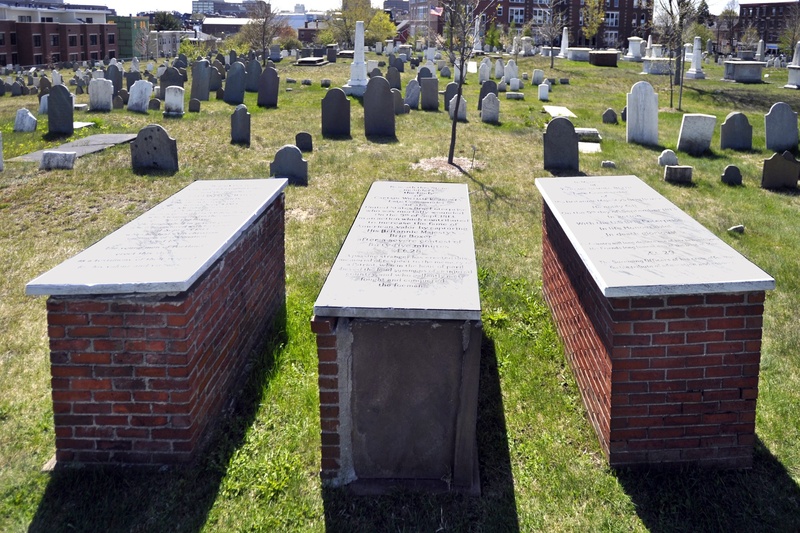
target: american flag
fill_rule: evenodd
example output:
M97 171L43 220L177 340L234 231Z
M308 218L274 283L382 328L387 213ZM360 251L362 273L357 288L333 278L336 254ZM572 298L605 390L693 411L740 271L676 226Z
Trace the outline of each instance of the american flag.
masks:
M435 16L441 16L443 13L443 7L431 6L430 11L430 15Z

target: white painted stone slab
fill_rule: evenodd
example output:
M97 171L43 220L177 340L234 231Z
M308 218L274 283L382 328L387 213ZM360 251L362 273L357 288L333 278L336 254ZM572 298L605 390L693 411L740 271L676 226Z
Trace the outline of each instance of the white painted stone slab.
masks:
M774 279L635 176L612 176L614 177L540 178L536 180L537 187L605 297L616 297L739 292L775 289Z
M578 142L578 149L580 153L601 153L602 151L601 144L594 142Z
M25 292L30 295L72 295L150 293L178 293L188 289L236 240L285 188L287 183L286 179L258 179L254 180L216 180L195 182L82 252L28 283Z
M314 313L321 316L416 319L443 319L480 320L480 304L468 188L465 184L383 182L373 182L315 304Z
M542 108L552 117L559 117L576 118L576 115L567 108L563 106L551 106L547 105Z

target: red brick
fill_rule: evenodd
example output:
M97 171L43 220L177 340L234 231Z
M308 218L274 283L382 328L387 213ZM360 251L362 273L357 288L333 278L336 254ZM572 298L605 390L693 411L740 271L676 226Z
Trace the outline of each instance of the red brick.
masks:
M339 437L338 433L331 433L323 432L321 435L321 442L323 446L339 446Z
M83 325L89 325L88 316L84 314L56 314L50 313L47 320L49 325L62 325L66 326Z
M104 326L73 326L75 327L68 327L69 335L73 337L90 337L99 338L108 337L109 333L109 328Z
M738 353L744 351L744 344L739 341L734 342L727 342L709 343L706 348L706 352L709 354L721 354Z
M633 323L633 334L654 333L661 333L666 331L667 323L658 321L651 321L647 322L637 322ZM615 332L616 333L628 333L626 332Z
M166 351L166 342L159 340L149 340L145 341L125 341L125 350L131 352L162 352Z
M165 426L168 422L168 418L165 416L130 416L130 422L132 426L157 427L161 426Z
M725 307L692 307L687 309L686 316L690 318L701 318L720 317L725 316Z
M141 304L136 304L127 302L115 301L111 303L110 308L110 312L115 313L144 313L144 306Z
M713 330L723 330L740 329L745 327L745 318L720 318L716 319L710 319L707 321L708 325L708 329Z
M131 401L131 392L127 391L93 391L92 396L93 400L99 402L124 402Z
M692 306L703 305L705 302L705 298L700 295L678 295L674 296L667 297L666 307L683 306Z
M338 406L328 406L320 405L320 418L339 418L339 410Z
M311 320L311 331L318 335L326 335L333 334L335 331L336 323L337 319L332 317L319 317L315 315Z
M660 320L675 319L685 318L687 316L685 310L681 308L663 308L665 309L660 309L655 312L655 318Z
M122 340L110 339L93 339L92 342L92 349L96 352L118 352L122 350L123 344Z
M747 298L747 303L764 303L765 299L765 292L761 291L759 292L748 293Z
M72 379L69 387L73 390L110 390L112 385L111 379Z
M88 350L91 345L91 341L87 339L50 339L50 351L66 351L68 352L83 351Z
M61 326L48 326L48 337L51 339L59 339L65 336L66 331L65 327Z
M90 324L98 326L123 326L123 315L119 314L94 314L90 316Z
M68 365L51 365L51 376L54 377L64 378L73 377L92 377L92 369L90 366Z
M68 402L81 401L91 401L92 397L92 391L53 390L51 394L53 401L64 401Z
M337 353L336 349L330 348L322 348L317 350L319 362L335 362L337 359Z
M320 363L318 366L319 376L334 376L338 375L338 364L334 363Z
M742 305L738 306L733 306L726 308L726 316L742 316L751 315L758 316L763 315L764 309L764 305Z
M668 333L666 334L654 334L652 340L653 344L661 345L682 344L687 341L686 334L682 333Z
M741 293L721 293L719 294L710 294L706 295L706 300L708 304L730 304L745 303L745 294Z

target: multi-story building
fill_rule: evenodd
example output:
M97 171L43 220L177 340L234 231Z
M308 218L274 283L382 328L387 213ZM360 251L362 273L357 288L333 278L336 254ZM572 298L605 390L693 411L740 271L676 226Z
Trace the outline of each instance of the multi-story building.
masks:
M123 58L142 57L146 55L147 49L146 43L149 33L149 21L147 17L132 17L110 16L109 21L115 24L117 29L117 41L119 57Z
M780 37L789 22L800 17L800 4L797 0L793 2L782 0L739 0L739 15L738 22L734 27L734 39L741 39L749 28L753 28L757 35L758 39L764 39L767 50L778 50Z
M41 65L63 61L103 60L118 57L117 26L107 22L107 17L115 12L104 7L71 5L65 5L61 2L39 2L20 5L0 4L0 65Z

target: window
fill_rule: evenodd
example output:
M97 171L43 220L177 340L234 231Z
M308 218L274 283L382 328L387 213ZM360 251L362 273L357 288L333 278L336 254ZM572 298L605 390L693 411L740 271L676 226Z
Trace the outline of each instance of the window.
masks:
M632 27L636 27L637 25L637 18L635 15L632 19L631 24Z
M40 54L36 54L33 56L34 64L37 65L42 65L43 63L43 56Z
M5 66L7 65L7 61L6 56L5 54L0 54L0 66Z
M510 3L523 3L526 1L524 0L509 0Z
M535 24L540 25L544 24L548 20L547 14L547 10L543 9L533 9L531 19Z
M85 37L84 35L80 35L80 45L82 48L85 44Z
M645 25L646 27L646 15L644 14L642 14L640 20L640 26L644 27Z
M91 17L87 17L85 20L86 23L88 24L92 24L93 22L93 18Z
M503 15L503 7L502 5L498 5L496 11L497 18L498 17L502 17Z
M637 8L638 6L638 0L633 0L632 6L633 8Z
M95 34L91 34L89 37L89 44L92 45L97 45L98 43L98 36Z
M18 22L31 22L31 16L18 16Z
M51 46L58 46L59 44L59 35L57 34L51 34L50 37L50 42Z
M613 4L614 8L619 8L619 0L613 0Z
M605 27L619 27L619 12L605 12Z
M604 34L604 42L607 47L612 47L616 45L618 40L618 31L606 31Z
M51 54L51 61L54 62L60 62L60 54L56 53L52 53L54 54Z
M582 11L580 12L579 13L579 25L582 26L584 25L584 18L583 11Z
M33 36L33 46L36 47L40 47L42 46L42 42L41 35L37 34L36 34L34 35Z
M17 53L12 53L11 58L11 63L14 64L18 64L18 57Z
M41 22L53 23L53 17L41 17Z
M69 60L72 62L77 62L79 57L78 54L74 53L69 55Z
M517 25L520 25L524 23L524 16L525 8L509 8L509 23L513 23Z
M77 46L77 36L73 35L70 35L68 38L68 45L71 47Z
M0 32L0 46L5 45L5 34L4 32Z
M115 42L115 34L111 33L112 34L108 34L108 44L114 44Z
M114 52L113 50L108 52L108 59L115 58L115 50Z
M91 52L90 55L90 59L94 61L96 61L100 58L99 57L97 52Z

